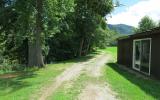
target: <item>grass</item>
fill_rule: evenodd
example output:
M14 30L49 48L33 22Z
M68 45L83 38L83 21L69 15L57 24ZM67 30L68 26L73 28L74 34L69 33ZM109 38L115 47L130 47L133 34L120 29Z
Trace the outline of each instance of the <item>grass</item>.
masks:
M78 97L79 95L88 83L98 83L96 82L100 83L99 82L101 83L102 79L101 81L102 78L101 77L99 78L92 77L90 76L84 71L85 72L81 73L81 75L77 78L68 82L66 82L57 90L47 99L52 100L78 100ZM89 59L102 52L100 51L96 51L98 52L94 52L88 56L80 58L82 59L80 60L86 61L86 58Z
M10 78L2 78L1 76L5 75L7 74L0 74L0 100L28 100L33 97L35 100L38 98L39 94L38 94L41 88L52 83L55 77L59 75L61 73L67 68L71 66L73 64L79 62L87 61L88 60L95 56L98 52L93 52L93 53L87 56L75 59L64 61L62 62L58 62L54 64L50 64L46 66L46 68L41 69L37 70L33 69L34 70L30 69L28 71L18 72L18 75L18 76ZM7 73L11 75L16 75L17 73L17 72L10 72L12 73Z
M117 47L107 47L106 49L102 49L102 51L107 52L105 53L111 54L115 61L117 58Z
M117 56L117 47L107 47L105 50L106 52L111 54L115 56Z
M73 63L71 62L61 62L63 63L51 64L46 66L46 68L35 71L30 71L22 72L21 74L16 77L10 78L0 78L0 99L3 100L27 100L35 94L36 97L36 94L41 88L42 87L51 83L54 78L62 72Z
M77 78L68 82L66 82L57 90L47 99L52 100L77 100L78 98L78 96L82 91L88 83L88 82L93 83L97 82L97 81L99 82L100 80L96 78L88 76L85 72L85 70L82 74L81 72L81 75ZM79 59L78 60L82 62L85 61L86 61L94 57L98 54L102 52L100 51L95 51L97 52L93 52L87 56L83 57L82 57Z
M82 94L82 91L88 83L97 83L97 84L102 82L103 81L101 77L99 78L92 77L87 75L86 73L82 73L77 79L71 81L73 82L69 83L64 83L63 86L62 86L54 93L53 94L50 98L49 96L49 100L78 100L78 97L81 92Z
M160 81L152 79L145 79L141 77L138 77L134 74L132 74L124 70L119 68L117 64L113 62L107 64L104 70L104 78L110 85L113 90L118 93L118 97L123 100L156 100L160 100ZM109 53L114 56L116 55L116 48L109 48L105 50L108 54Z
M103 78L99 78L98 80L90 77L83 73L78 78L78 79L72 81L71 85L68 85L68 83L63 84L56 92L52 94L53 95L47 99L52 100L72 100L76 99L78 95L86 85L87 83L85 82L90 82L92 83L104 81L108 82L113 90L117 93L118 97L123 100L160 100L160 81L152 79L145 79L141 77L137 77L137 76L121 69L120 69L116 63L113 63L116 61L117 49L116 47L111 47L104 50L102 50L110 54L114 57L114 60L106 65L104 68L104 74ZM87 60L91 58L98 53L93 54L91 54L91 55L77 59L61 62L54 64L47 65L47 67L43 69L26 71L21 73L18 73L18 76L11 78L0 78L0 99L5 100L27 100L31 97L34 96L35 100L38 96L37 92L39 92L41 88L52 83L54 78L61 73L67 68L76 62L82 62Z
M70 83L65 83L54 93L53 94L50 98L49 96L49 100L75 100L77 98L78 94L80 94L82 89L84 88L86 84L85 83L86 80L89 80L89 77L85 74L81 74L79 78L78 76L78 79L74 80Z

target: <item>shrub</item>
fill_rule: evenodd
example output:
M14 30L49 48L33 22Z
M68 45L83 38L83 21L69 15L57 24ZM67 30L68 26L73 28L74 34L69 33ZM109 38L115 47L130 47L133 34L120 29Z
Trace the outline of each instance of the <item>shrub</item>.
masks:
M0 63L0 70L6 72L13 71L17 70L16 71L24 70L25 67L21 66L23 65L17 64L19 63L15 60L12 61L8 59L3 59L2 63Z

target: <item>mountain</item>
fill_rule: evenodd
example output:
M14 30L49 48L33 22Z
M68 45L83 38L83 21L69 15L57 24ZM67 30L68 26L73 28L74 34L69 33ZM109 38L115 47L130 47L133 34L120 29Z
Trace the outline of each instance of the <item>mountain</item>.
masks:
M133 29L134 31L134 27L132 26L127 25L123 24L115 24L117 25L108 24L108 28L112 30L114 30L123 35L129 35L134 33Z

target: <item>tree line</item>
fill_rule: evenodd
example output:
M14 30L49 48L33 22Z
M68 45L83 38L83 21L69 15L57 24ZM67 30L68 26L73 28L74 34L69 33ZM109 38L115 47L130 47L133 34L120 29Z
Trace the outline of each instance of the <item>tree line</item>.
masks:
M114 7L112 0L0 0L0 64L4 66L7 62L7 66L11 65L11 66L15 67L14 64L18 64L33 67L33 66L44 67L45 63L50 63L57 60L63 60L83 56L81 55L86 55L92 51L97 47L105 47L109 41L109 39L112 35L114 33L106 28L106 24L105 15L110 14Z

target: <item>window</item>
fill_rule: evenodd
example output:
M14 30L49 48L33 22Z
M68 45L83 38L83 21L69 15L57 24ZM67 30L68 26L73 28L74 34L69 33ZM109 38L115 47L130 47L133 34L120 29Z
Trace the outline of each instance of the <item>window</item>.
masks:
M150 62L151 56L151 39L149 38L150 39L146 38L148 39L142 39L134 40L133 47L133 69L137 70L144 73L148 75L150 75L150 67L151 63L150 65L151 60Z

